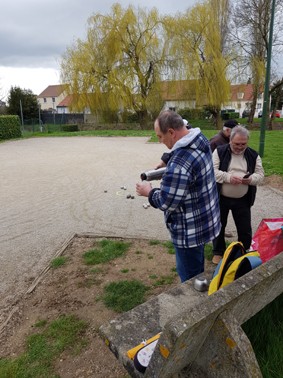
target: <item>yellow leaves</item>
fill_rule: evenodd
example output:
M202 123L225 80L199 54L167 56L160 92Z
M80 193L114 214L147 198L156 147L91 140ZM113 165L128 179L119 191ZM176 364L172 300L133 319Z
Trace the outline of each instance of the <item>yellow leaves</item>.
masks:
M229 59L224 55L223 48L224 43L223 38L223 32L228 15L227 10L228 4L227 0L208 0L202 3L198 3L184 14L175 19L171 17L167 17L164 21L170 39L169 56L175 56L175 61L171 66L171 70L179 73L179 77L187 79L194 79L197 106L208 105L218 109L230 98L230 85L226 77L226 74L229 63ZM181 60L178 56L181 56Z
M254 77L254 81L257 83L263 83L265 78L265 60L264 60L257 56L253 56L251 59L251 64L252 70Z
M113 5L109 14L96 14L89 18L88 23L87 37L85 41L78 40L74 45L66 50L61 63L61 74L63 81L70 84L70 93L83 96L77 96L76 106L82 107L84 103L89 107L96 110L109 108L115 110L126 108L137 111L146 109L154 113L162 108L161 94L158 90L158 84L161 79L194 80L194 92L197 96L196 100L197 104L209 104L220 108L229 95L229 84L226 78L226 73L228 62L222 51L223 41L222 32L225 21L227 0L207 0L202 3L198 3L191 9L174 17L160 17L156 8L149 11L142 8L131 6L125 9L118 3Z
M163 48L165 42L162 36L162 26L158 12L155 8L149 12L143 9L130 6L125 10L117 3L112 6L110 14L106 15L96 14L89 18L88 23L87 37L85 41L79 41L66 51L63 57L61 66L62 76L70 85L70 92L82 95L75 97L75 106L80 107L84 104L90 108L96 110L109 108L115 111L125 107L137 110L145 108L147 102L153 107L156 96L154 91L155 83L159 80L161 67L164 63ZM160 102L156 105L160 111Z

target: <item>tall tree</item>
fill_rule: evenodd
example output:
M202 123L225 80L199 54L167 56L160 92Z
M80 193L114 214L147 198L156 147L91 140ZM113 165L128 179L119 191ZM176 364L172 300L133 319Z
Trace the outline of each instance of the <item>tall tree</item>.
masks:
M36 95L32 91L28 89L22 89L16 86L11 88L9 92L7 101L8 101L7 113L13 115L18 115L21 119L21 109L23 114L24 119L29 120L34 118L38 118L38 104Z
M272 0L236 0L234 3L234 36L236 44L240 47L241 62L242 70L249 77L253 87L253 102L250 104L251 110L248 122L252 122L255 113L258 96L263 89L265 77L266 59L269 47L269 32L271 13L271 8ZM275 14L276 14L273 38L273 44L275 48L275 55L278 41L282 35L282 12L283 8L281 0L276 0L275 7Z
M229 65L230 55L226 53L226 37L228 29L229 0L208 0L189 9L185 15L181 15L179 19L171 18L167 18L166 22L170 43L170 55L178 58L172 59L171 72L174 75L178 75L191 80L191 85L195 86L196 102L196 106L205 106L212 114L218 127L221 127L220 109L230 98L230 84L227 78L227 69Z
M163 27L156 9L149 11L131 6L124 10L117 2L112 7L112 12L108 15L97 14L89 19L87 37L86 41L77 40L75 44L67 49L62 59L61 68L61 75L62 81L69 84L69 90L74 96L74 107L81 109L87 106L94 112L110 109L116 111L125 109L132 110L138 114L141 126L146 125L150 113L159 112L162 105L157 86L164 61L164 46L166 42L162 37Z

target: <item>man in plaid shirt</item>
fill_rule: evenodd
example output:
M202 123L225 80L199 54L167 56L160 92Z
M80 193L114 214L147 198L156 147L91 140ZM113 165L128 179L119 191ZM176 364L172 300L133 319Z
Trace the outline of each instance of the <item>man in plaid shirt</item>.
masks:
M160 188L153 189L150 182L145 181L136 185L137 194L149 198L149 203L164 212L165 222L170 234L176 253L176 267L182 283L204 271L204 244L213 240L219 234L221 226L220 221L219 203L210 147L208 141L201 132L199 128L187 129L184 124L181 116L170 110L161 112L154 124L155 132L160 142L164 144L171 150L166 169L161 181Z

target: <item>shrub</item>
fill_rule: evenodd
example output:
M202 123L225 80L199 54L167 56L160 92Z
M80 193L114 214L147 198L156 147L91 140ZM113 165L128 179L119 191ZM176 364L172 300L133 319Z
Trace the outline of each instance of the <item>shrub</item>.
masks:
M62 131L67 132L74 132L79 131L78 126L77 124L64 124L66 125L62 125Z
M20 121L18 116L16 115L3 115L5 116L0 116L0 140L16 138L22 137L21 136Z
M233 112L225 111L221 111L221 116L222 120L237 119L239 118L239 112Z
M178 112L182 117L190 122L190 120L201 119L205 119L207 116L207 114L205 110L203 109L196 109L182 108L184 109L179 109Z
M233 112L229 113L229 115L230 119L238 119L240 115L239 116L239 112Z

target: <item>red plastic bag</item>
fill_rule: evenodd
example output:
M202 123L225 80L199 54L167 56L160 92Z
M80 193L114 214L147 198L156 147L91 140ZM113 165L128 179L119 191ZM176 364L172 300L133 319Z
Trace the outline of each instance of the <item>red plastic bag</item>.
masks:
M272 218L270 219L263 219L260 224L255 234L252 239L251 250L256 250L258 251L263 262L267 261L278 254L283 251L283 218Z

